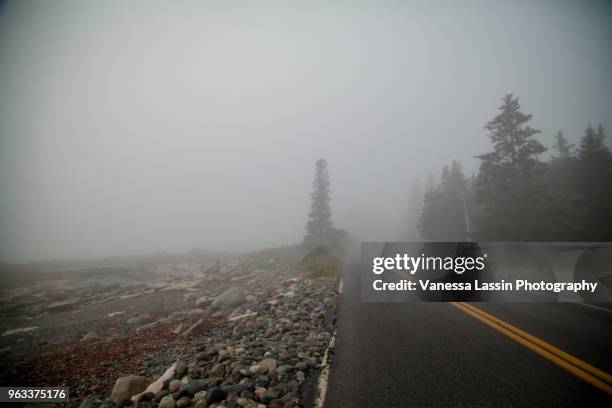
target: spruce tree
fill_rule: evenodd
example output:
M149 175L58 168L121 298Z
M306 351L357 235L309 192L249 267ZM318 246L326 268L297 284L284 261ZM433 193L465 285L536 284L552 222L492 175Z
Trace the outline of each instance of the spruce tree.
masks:
M575 145L569 143L567 139L564 135L562 131L559 131L555 136L555 142L554 146L553 146L557 153L556 156L553 156L553 159L559 159L561 160L569 158Z
M479 156L481 162L479 178L477 186L477 200L482 207L481 231L485 239L518 241L525 240L536 240L545 228L544 221L541 216L542 178L545 166L537 157L547 149L534 137L541 132L527 124L533 116L521 112L518 98L509 93L503 98L503 102L496 117L485 125L493 146L493 151Z
M609 150L604 143L605 136L603 128L600 124L596 132L589 124L577 149L576 154L575 184L579 195L578 220L581 224L581 230L578 238L583 241L606 241L612 238L612 224L610 220L609 212L612 207L612 158Z
M466 238L466 226L464 202L469 202L467 195L467 182L460 165L457 161L453 161L450 166L444 166L441 175L439 185L432 191L425 193L423 208L421 215L419 226L422 236L428 240L441 241L464 241Z
M332 228L330 197L330 183L326 160L322 158L316 161L315 172L315 177L313 183L313 191L311 195L311 205L309 215L309 219L306 225L306 234L304 238L304 244L308 247L326 246L330 244L330 232Z

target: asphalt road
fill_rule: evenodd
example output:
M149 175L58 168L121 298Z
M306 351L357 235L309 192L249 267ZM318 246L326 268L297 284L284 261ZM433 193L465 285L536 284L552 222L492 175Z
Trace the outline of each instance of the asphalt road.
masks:
M612 406L612 398L601 390L515 340L449 303L373 303L361 302L358 264L352 262L345 267L342 299L339 306L335 357L332 363L324 407L341 407L587 407ZM608 373L612 373L612 312L568 303L474 303L478 308L539 338Z

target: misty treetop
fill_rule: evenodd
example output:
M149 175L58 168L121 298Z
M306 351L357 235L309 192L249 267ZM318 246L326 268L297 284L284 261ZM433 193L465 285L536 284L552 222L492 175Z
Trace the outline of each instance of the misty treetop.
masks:
M422 237L427 239L461 241L467 238L468 223L474 221L475 236L480 240L503 241L609 241L612 236L612 155L604 142L606 133L600 124L596 130L589 124L577 147L570 143L562 132L557 133L550 161L543 161L540 156L547 150L536 138L540 131L528 125L533 115L521 112L519 97L509 94L503 98L498 114L484 126L493 147L492 151L477 156L481 162L478 175L470 181L466 180L458 163L454 161L443 169L438 185L426 192L419 225Z

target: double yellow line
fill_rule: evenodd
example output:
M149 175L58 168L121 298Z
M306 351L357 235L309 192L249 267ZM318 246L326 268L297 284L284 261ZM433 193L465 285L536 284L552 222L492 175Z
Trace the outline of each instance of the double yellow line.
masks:
M554 346L483 311L470 304L462 302L451 302L451 304L466 313L472 316L498 331L506 335L526 347L532 350L589 383L612 396L612 375L609 374L581 360L574 356L559 349Z

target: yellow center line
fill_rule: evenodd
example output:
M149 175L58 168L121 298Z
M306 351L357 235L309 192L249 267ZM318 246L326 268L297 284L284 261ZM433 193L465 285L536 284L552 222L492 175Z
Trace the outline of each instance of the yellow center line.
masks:
M462 302L451 302L451 304L466 313L476 318L491 327L551 361L587 382L591 384L610 395L612 395L612 386L607 382L612 376L553 346L471 305L468 305ZM580 362L580 365L573 363Z
M494 316L489 314L482 310L470 304L460 302L463 306L467 307L511 331L527 339L554 354L555 354L571 363L596 376L608 383L612 383L612 375L609 374L591 365L568 353L563 351L552 345L522 330L517 328Z

